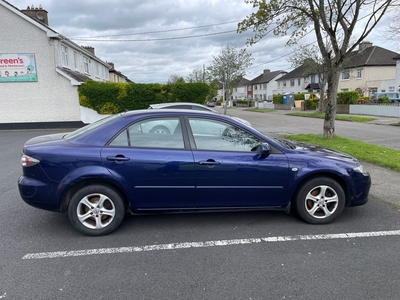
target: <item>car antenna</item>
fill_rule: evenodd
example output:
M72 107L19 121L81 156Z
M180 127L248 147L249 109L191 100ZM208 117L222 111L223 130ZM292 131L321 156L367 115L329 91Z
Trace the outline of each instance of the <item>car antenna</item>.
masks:
M122 102L117 98L116 98L118 103L125 111L126 112L130 111L122 104Z

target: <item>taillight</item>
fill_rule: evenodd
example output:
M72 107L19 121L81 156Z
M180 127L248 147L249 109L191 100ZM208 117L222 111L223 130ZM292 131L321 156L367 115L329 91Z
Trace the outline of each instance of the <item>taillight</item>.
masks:
M23 154L22 153L21 160L21 165L24 167L28 167L38 164L40 161L27 155Z

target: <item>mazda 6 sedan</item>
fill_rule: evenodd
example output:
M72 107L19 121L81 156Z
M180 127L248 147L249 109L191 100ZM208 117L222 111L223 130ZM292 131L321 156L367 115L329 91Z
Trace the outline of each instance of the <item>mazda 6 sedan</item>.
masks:
M82 233L95 236L108 234L118 228L128 211L133 214L144 213L264 209L289 211L293 209L303 221L315 224L329 223L339 216L345 207L362 205L367 202L371 181L370 177L358 160L348 155L319 147L294 143L287 140L269 137L233 118L213 113L190 110L178 110L158 109L133 111L111 116L70 133L54 134L33 138L25 143L21 159L23 173L18 182L20 195L25 202L37 208L68 213L72 226ZM149 124L167 122L172 128L169 134L150 130Z

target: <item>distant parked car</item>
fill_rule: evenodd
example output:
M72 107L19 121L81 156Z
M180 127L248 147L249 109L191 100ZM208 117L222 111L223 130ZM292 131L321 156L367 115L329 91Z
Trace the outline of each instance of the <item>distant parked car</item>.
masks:
M215 107L215 102L213 101L207 101L206 104L207 107Z
M23 173L18 182L20 195L27 204L42 209L67 213L73 227L84 234L96 236L110 233L120 225L127 212L136 213L207 211L258 210L263 209L288 211L293 208L304 221L315 224L326 224L338 217L345 207L362 205L367 202L371 181L370 176L358 160L346 154L318 147L270 137L227 116L213 113L179 109L173 110L138 110L112 115L68 134L62 133L36 137L26 142L22 151L21 161ZM165 122L176 127L168 134L159 134L145 130L151 122ZM25 218L33 217L26 214Z
M371 96L370 101L370 102L375 103L380 102L377 100L381 97L388 97L392 103L397 102L395 101L400 102L400 93L398 92L378 92L380 93L375 93Z
M207 111L211 112L216 113L218 114L219 112L209 107L200 104L187 102L176 102L172 103L169 103L151 104L148 109L188 109L202 111ZM252 126L250 122L241 118L235 117L231 117L234 119L248 126Z

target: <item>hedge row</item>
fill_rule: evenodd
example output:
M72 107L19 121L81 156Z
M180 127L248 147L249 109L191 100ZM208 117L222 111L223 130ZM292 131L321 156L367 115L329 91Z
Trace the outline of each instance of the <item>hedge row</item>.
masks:
M160 84L118 83L87 81L78 87L79 99L80 105L86 107L93 109L101 114L115 114L126 110L147 109L150 104L172 102L190 102L203 104L211 88L205 83L179 83L162 85Z

